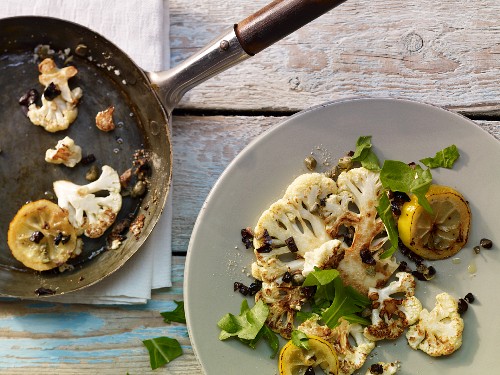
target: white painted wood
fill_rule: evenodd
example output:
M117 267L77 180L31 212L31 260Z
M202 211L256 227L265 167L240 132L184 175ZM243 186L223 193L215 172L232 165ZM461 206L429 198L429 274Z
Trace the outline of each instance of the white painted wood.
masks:
M267 110L298 110L333 100L351 97L388 97L407 98L443 106L463 107L489 103L499 108L500 88L500 2L496 0L411 0L403 1L381 0L349 0L337 8L249 60L192 90L179 105L184 108ZM225 28L242 19L265 4L266 0L235 0L228 3L215 0L171 0L171 28L172 66L186 58Z

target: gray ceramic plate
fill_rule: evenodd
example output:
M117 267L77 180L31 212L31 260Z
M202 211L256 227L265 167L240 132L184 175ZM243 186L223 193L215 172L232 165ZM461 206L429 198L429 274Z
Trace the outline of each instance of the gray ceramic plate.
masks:
M500 232L498 228L500 205L498 194L500 187L500 143L472 122L456 114L428 105L406 101L387 99L360 99L332 103L299 113L275 127L254 141L236 158L222 175L205 202L193 231L187 258L185 281L185 299L189 333L196 353L207 375L230 374L248 375L277 373L277 360L269 359L270 351L263 342L254 351L234 340L218 341L217 321L228 312L238 314L243 297L232 289L233 281L241 281L248 285L252 280L248 275L253 257L252 251L246 250L241 242L240 229L249 226L254 226L261 213L274 201L281 197L288 184L298 175L306 172L303 161L312 151L321 163L325 158L334 161L353 148L359 135L372 135L376 153L380 159L395 159L409 162L433 155L436 151L455 143L462 155L453 170L433 170L434 182L451 186L461 191L471 204L473 223L468 244L458 255L460 263L451 259L435 262L438 273L433 282L417 284L417 295L425 307L433 308L435 295L443 290L459 298L471 291L477 299L464 316L465 326L463 347L451 357L435 359L409 348L404 337L394 342L381 342L367 363L383 360L390 361L399 360L402 364L401 374L427 374L450 373L456 374L491 373L500 365L500 357L497 353L500 334L500 302L498 298L500 254ZM472 249L484 236L493 240L494 248L475 256ZM468 270L470 266L477 267L477 273L471 274Z

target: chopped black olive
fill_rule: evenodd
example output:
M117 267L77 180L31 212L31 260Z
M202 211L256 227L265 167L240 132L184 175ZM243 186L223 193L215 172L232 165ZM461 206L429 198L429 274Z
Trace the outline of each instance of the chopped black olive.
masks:
M83 165L88 165L96 161L96 158L94 154L88 154L81 159L80 163Z
M65 244L70 241L71 236L65 236L61 233L63 232L59 232L55 238L54 239L54 243L56 246L60 244L60 243Z
M46 288L41 287L35 290L35 294L38 296L49 295L54 295L56 292L54 290Z
M293 278L291 273L287 271L282 277L282 281L286 283L292 282Z
M39 231L36 231L32 233L29 239L31 241L37 244L44 238L44 234L43 233Z
M475 298L472 293L467 293L464 298L464 300L470 304L472 304L475 300Z
M272 251L272 249L271 245L267 243L255 250L259 253L268 253Z
M249 287L250 295L254 295L259 291L261 290L262 286L262 281L258 280L255 280L254 282L249 285Z
M242 241L247 249L252 248L253 248L253 240L254 236L252 231L250 227L245 228L241 229L241 233Z
M242 283L238 282L234 282L233 286L233 290L235 291L239 291L242 295L247 296L250 292L249 288Z
M489 239L484 238L480 240L480 246L486 249L491 249L493 245L493 242Z
M381 364L375 363L370 366L370 373L373 374L383 374L384 372L383 366Z
M49 101L51 101L61 94L61 92L53 82L51 82L46 88L44 91L43 96Z
M363 263L370 265L374 265L376 264L376 260L374 259L372 254L370 250L368 249L362 249L360 252L361 259Z
M313 367L311 366L309 366L304 373L304 375L315 375L315 372Z
M293 253L298 252L298 249L294 240L293 237L288 237L290 238L285 239L285 243L290 251Z
M40 96L40 95L36 89L31 89L26 93L22 96L20 98L18 102L21 106L23 110L23 111L27 116L29 106L35 103L39 100Z
M412 271L410 267L408 265L406 261L401 261L398 267L398 271L410 273L412 273Z
M460 298L458 301L458 313L461 314L465 313L468 309L468 304L465 299Z
M389 196L391 203L391 209L393 213L397 216L400 216L402 207L405 202L409 202L410 200L409 196L405 193L396 191L391 191L389 192Z

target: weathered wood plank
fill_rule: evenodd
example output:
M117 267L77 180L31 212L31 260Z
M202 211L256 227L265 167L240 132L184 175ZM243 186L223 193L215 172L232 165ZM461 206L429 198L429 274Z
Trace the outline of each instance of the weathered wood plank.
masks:
M144 306L88 306L5 300L0 302L0 374L25 374L29 371L39 374L136 374L152 373L147 352L141 341L163 335L175 338L182 344L184 354L181 358L154 372L158 374L175 374L184 375L202 373L193 353L185 325L174 323L169 325L164 323L159 312L175 309L174 300L182 300L182 287L185 257L173 257L173 287L154 292L153 300Z
M285 119L285 117L266 117L262 116L248 117L236 116L232 117L216 116L207 117L199 116L182 116L173 118L173 147L174 151L173 194L173 205L174 213L173 218L172 245L173 251L186 253L191 232L199 211L210 190L223 171L234 158L247 144L272 126Z
M183 108L191 108L260 110L298 110L333 100L350 97L390 97L407 98L444 106L467 107L474 112L474 107L488 102L498 113L500 99L500 29L498 21L500 2L493 0L455 1L457 0L403 2L359 0L348 0L347 2L251 59L192 90L179 105ZM171 0L171 63L175 65L203 46L221 31L245 17L268 2L264 0L249 1L235 0L230 5L216 0Z

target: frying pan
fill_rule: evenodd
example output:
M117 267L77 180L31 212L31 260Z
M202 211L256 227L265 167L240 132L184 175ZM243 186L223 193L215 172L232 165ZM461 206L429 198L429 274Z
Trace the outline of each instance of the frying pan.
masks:
M200 51L173 69L163 72L146 72L140 69L124 52L100 35L85 27L58 19L42 17L14 17L0 20L0 124L0 189L2 200L2 213L0 217L0 295L21 298L42 298L49 295L60 295L81 289L96 283L117 270L139 249L153 229L162 211L168 194L172 171L172 147L168 124L175 106L186 92L200 83L257 53L346 0L276 0L222 34ZM98 239L84 238L83 253L70 261L73 269L37 272L26 268L13 258L7 245L7 234L9 223L22 205L29 201L45 198L54 199L52 185L54 181L64 179L83 185L87 183L84 176L89 167L81 163L72 169L44 162L44 151L52 147L65 136L69 136L82 147L84 155L94 155L96 166L111 165L119 174L132 167L136 150L143 150L148 157L148 192L140 198L124 197L122 209L116 223L143 217L143 225L140 231L128 234L117 249L110 249L105 235ZM18 98L32 88L43 90L38 83L37 57L33 50L40 45L49 45L59 67L70 59L80 72L69 83L82 88L84 94L79 106L78 117L68 130L56 133L49 133L29 122L18 103ZM94 126L96 113L110 106L115 106L114 120L117 127L113 132L103 133Z

